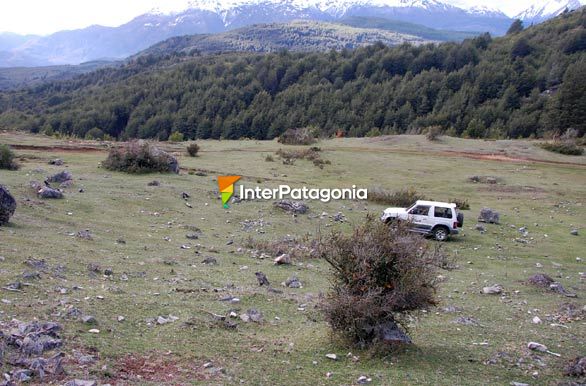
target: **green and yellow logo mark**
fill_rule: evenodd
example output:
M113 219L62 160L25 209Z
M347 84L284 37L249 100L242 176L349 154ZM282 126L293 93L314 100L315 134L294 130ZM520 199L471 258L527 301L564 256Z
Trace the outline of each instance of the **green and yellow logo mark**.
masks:
M234 185L239 179L240 181L241 176L218 176L218 184L222 202L223 207L227 209L229 207L228 203L229 199L233 196L234 190Z

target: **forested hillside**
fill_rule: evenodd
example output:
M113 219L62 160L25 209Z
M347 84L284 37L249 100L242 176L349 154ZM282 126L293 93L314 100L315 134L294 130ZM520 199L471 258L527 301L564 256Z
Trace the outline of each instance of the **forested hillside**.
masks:
M137 58L121 68L103 69L68 81L54 82L28 89L0 94L0 128L16 128L46 132L63 132L71 135L99 137L105 134L119 138L137 137L166 139L173 131L183 132L187 138L273 138L288 128L313 127L322 134L330 135L340 130L352 136L421 131L430 126L439 125L451 134L475 137L518 137L537 136L572 127L584 133L586 125L586 12L583 8L539 25L494 40L487 34L460 43L451 43L390 47L379 44L350 51L319 53L227 54L210 56L168 55L148 55Z

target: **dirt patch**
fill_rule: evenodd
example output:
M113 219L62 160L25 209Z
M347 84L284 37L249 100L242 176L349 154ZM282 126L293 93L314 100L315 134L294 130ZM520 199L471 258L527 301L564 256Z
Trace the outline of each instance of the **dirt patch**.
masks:
M531 193L535 194L542 193L546 193L545 189L532 186L518 186L498 185L486 185L479 187L479 190L484 191L515 194L522 193Z
M48 152L102 152L109 150L105 148L86 146L53 146L31 145L22 145L16 144L10 146L14 149L23 150L28 150Z
M195 380L200 381L208 381L219 378L219 374L201 364L177 357L172 354L166 354L158 352L154 352L145 355L129 354L117 361L117 370L113 378L108 380L109 383L118 385L133 384L137 382L150 382L176 384L185 384L190 383Z

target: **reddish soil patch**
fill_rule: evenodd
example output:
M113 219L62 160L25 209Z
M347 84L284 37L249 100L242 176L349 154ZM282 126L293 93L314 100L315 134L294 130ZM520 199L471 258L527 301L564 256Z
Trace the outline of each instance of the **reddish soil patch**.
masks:
M208 381L218 377L214 373L204 369L203 365L199 364L171 355L156 352L144 355L130 354L118 360L114 377L107 382L117 385L135 384L138 382L152 382L164 384L180 385L189 384L195 381Z
M52 146L30 145L22 145L16 144L11 146L12 148L22 150L29 150L49 152L102 152L108 150L104 148L85 146Z

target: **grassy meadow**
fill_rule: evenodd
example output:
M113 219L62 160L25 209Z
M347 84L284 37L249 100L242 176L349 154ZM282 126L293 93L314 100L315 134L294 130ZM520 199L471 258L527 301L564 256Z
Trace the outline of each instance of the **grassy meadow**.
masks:
M17 281L26 283L20 292L0 290L0 322L41 320L64 324L67 379L97 379L100 383L141 385L226 384L267 385L352 385L363 375L373 379L371 385L508 385L512 382L547 385L574 380L563 375L564 364L578 355L586 355L586 278L579 273L586 271L586 156L575 157L549 153L528 141L487 141L446 138L431 143L422 136L397 136L319 141L322 158L331 162L322 169L303 159L286 166L274 153L284 146L274 141L197 141L202 149L197 157L187 157L184 143L160 143L179 158L182 173L133 175L108 171L98 166L108 153L104 144L6 132L0 134L0 143L12 144L22 167L17 171L0 170L0 183L8 187L19 203L10 223L0 229L0 288ZM369 213L379 215L385 206L362 201L308 202L310 212L293 217L263 200L235 203L223 210L217 191L216 175L242 175L245 186L275 187L281 184L314 187L381 187L392 190L410 187L435 200L467 199L471 207L465 214L463 233L443 245L459 268L439 273L439 306L414 318L409 330L414 344L403 352L379 356L334 342L317 306L329 287L327 263L316 259L295 260L292 266L274 266L273 257L255 258L245 247L247 239L274 240L289 236L299 238L337 230L348 232ZM28 186L64 169L75 177L63 200L41 200ZM578 297L572 298L523 283L535 273L547 273ZM214 321L212 314L242 313L254 307L263 313L263 323L246 323L234 317L235 329ZM475 230L476 217L484 205L501 212L501 225L486 224L486 234ZM45 260L48 267L40 273L40 279L23 279L23 272L40 271L25 264L28 259ZM74 308L97 319L97 325L89 325L66 315ZM528 351L527 342L541 342L562 357ZM468 178L474 175L499 177L500 184L471 183ZM262 270L278 293L259 286L254 274ZM502 295L481 295L482 288L496 283L505 287ZM286 288L280 283L296 275L304 288ZM113 270L111 276L89 272L89 263ZM478 325L464 325L453 322L460 317L474 317ZM573 303L579 316L567 317L563 304ZM173 315L179 319L159 326L157 317ZM83 364L78 360L80 353L93 355L97 360ZM75 237L80 230L89 230L92 240ZM339 211L348 219L344 223L331 220ZM63 167L47 164L53 158L63 159ZM218 265L202 264L203 259L213 256ZM220 300L229 296L240 298L236 304ZM325 357L327 353L337 353L337 362ZM198 233L198 240L185 238L188 233ZM544 322L532 324L535 315ZM147 186L156 179L161 186ZM518 228L527 227L527 237ZM270 153L275 162L264 160Z

